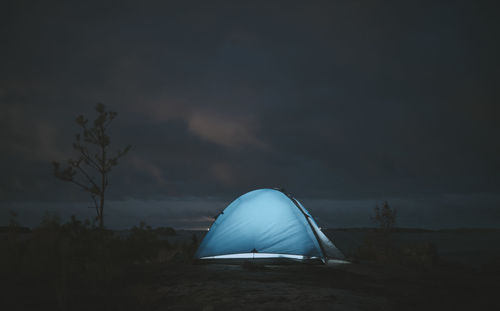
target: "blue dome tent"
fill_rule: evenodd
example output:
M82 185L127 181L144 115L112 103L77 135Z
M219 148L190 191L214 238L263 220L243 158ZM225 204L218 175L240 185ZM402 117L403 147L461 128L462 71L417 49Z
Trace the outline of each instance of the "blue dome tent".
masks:
M260 189L246 193L235 200L223 210L214 222L199 247L195 255L195 259L208 262L222 260L227 261L248 260L248 259L274 262L279 260L309 262L327 262L328 258L343 259L343 255L327 237L323 234L310 214L297 200L282 190L268 189Z

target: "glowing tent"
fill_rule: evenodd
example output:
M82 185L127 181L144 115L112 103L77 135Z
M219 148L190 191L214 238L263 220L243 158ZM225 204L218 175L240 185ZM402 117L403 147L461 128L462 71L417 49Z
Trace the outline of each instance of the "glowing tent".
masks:
M343 255L327 237L320 230L310 214L297 200L281 190L267 189L261 189L252 191L241 196L224 209L214 222L196 252L195 258L202 261L221 260L262 260L266 261L287 260L310 262L327 262L328 258L344 259Z

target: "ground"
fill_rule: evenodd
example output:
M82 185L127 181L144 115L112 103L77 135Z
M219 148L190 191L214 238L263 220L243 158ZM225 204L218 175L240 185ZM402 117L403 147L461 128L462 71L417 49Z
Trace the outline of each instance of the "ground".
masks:
M330 262L326 265L260 265L250 262L237 265L215 264L194 264L192 258L200 239L190 234L176 234L170 241L159 239L150 229L134 229L125 239L109 232L82 228L77 223L20 234L8 231L0 241L0 310L142 310L313 310L500 310L500 305L497 292L500 272L497 232L491 240L489 234L483 233L466 243L455 235L447 233L437 254L424 252L435 248L409 247L428 244L403 244L399 252L375 252L372 260L361 257L351 257L351 263ZM466 244L466 251L453 246ZM407 260L407 250L415 260ZM487 245L489 252L479 247ZM345 253L356 253L346 248Z
M119 280L109 280L108 285L100 284L96 287L67 287L54 291L49 280L39 280L39 284L31 283L13 284L1 291L6 295L2 302L7 304L3 310L211 310L400 310L487 310L500 309L497 294L498 269L486 271L458 266L442 266L423 269L380 265L372 263L361 263L321 265L258 266L254 265L198 265L182 263L154 263L132 266L122 272Z
M497 276L470 270L464 270L459 267L434 268L426 271L400 267L390 267L364 263L356 264L317 266L258 266L200 265L164 266L155 283L151 285L150 290L155 293L150 297L151 309L156 310L320 310L484 310L500 307L495 294Z

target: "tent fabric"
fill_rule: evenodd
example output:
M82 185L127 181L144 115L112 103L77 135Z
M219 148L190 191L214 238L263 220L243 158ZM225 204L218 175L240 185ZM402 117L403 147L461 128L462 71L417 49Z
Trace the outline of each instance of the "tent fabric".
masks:
M322 248L327 258L345 259L344 255L339 251L332 241L329 240L327 236L323 233L307 210L303 206L298 200L294 199L297 202L299 206L308 216L311 222L311 226L316 233L317 237Z
M241 196L231 203L215 220L199 247L195 255L196 259L231 258L255 258L255 254L263 254L256 257L280 257L305 259L314 258L320 258L325 261L328 256L343 258L342 254L321 231L307 210L296 200L277 190L271 189L260 189L252 191Z

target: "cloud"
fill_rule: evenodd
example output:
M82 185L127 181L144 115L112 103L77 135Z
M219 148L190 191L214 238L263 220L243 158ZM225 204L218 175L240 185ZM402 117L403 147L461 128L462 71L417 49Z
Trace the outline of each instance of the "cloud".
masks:
M161 95L150 99L141 100L141 105L131 104L127 109L133 113L145 114L150 120L157 122L165 122L177 119L186 119L190 110L190 104L183 99L170 96Z
M260 149L266 149L267 145L258 135L260 125L257 119L254 115L243 115L233 111L223 111L223 109L231 109L222 105L221 107L214 105L210 105L214 109L208 109L203 106L204 102L199 99L186 99L181 96L179 97L161 94L142 100L140 106L131 104L126 107L127 112L143 116L156 123L162 123L180 120L186 122L189 132L206 141L231 149L236 149L245 146L249 146L256 147ZM206 105L214 99L207 99Z
M139 172L148 174L157 184L163 187L167 186L167 182L164 176L163 171L160 167L149 160L145 160L145 159L136 155L131 154L127 160L131 165L134 168Z
M256 122L252 118L233 115L227 115L216 114L212 112L193 112L188 119L188 129L203 139L228 148L232 149L248 145L264 149L266 147L265 143L258 138L256 134L257 129Z
M57 144L59 133L58 128L48 120L37 118L31 114L21 105L10 104L3 107L4 113L0 115L0 129L4 132L2 136L4 136L2 149L8 154L26 159L38 161L50 161L64 158L65 154Z
M233 172L230 166L226 163L215 163L210 169L210 171L213 177L218 181L225 185L229 186L235 184L236 180L235 180Z
M440 6L408 10L404 6L388 9L383 5L354 7L350 5L291 6L284 12L280 6L232 6L230 11L225 6L211 5L202 11L182 6L171 9L163 3L137 11L134 7L122 6L109 17L96 9L100 4L77 7L68 6L56 12L33 9L26 15L26 4L5 11L6 43L0 53L5 62L0 73L0 151L2 175L0 183L1 198L57 200L80 198L70 187L61 192L59 183L51 175L47 160L69 154L76 127L72 119L79 114L94 116L93 106L99 100L120 113L111 130L113 147L131 144L135 147L113 172L113 183L109 197L120 199L131 197L154 198L166 195L233 196L263 185L281 185L305 197L339 199L423 195L446 192L499 192L500 161L498 114L497 68L488 63L498 54L498 47L484 38L484 23L476 23L465 32L459 27L451 27L471 6L456 7L443 17ZM409 22L401 25L397 11L405 12ZM158 12L172 12L169 18ZM42 41L51 43L46 45L33 44ZM476 14L475 21L485 20Z
M43 121L37 121L35 130L36 132L34 149L35 149L39 159L50 161L56 159L60 159L65 157L65 154L61 151L59 149L57 145L58 130L55 126L47 122ZM33 150L30 151L33 153Z

